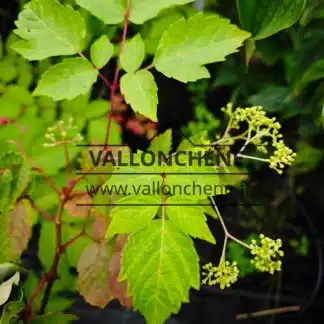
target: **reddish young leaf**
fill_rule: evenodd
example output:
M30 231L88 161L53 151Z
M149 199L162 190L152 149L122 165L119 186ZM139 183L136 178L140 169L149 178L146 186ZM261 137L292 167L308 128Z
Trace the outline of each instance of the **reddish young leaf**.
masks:
M112 257L110 264L110 270L109 268L110 276L110 280L109 285L111 293L122 305L128 308L131 308L133 304L133 300L132 297L127 295L127 281L119 282L118 281L119 274L120 270L121 258L122 253L120 252L116 252Z
M94 211L91 216L95 216L95 220L92 224L92 229L91 236L93 239L94 240L98 242L102 241L105 237L106 232L109 224L109 220L107 216L104 216L99 213Z
M11 242L12 260L19 258L21 254L26 248L28 244L31 234L32 222L31 217L32 209L30 204L28 200L24 199L18 202L14 207L11 213L11 217L9 227L9 231L11 235Z
M73 192L73 197L66 202L64 207L65 207L70 216L84 219L83 218L87 217L92 207L90 205L92 204L92 200L88 193L79 191L78 191ZM81 203L84 206L80 206Z
M80 293L89 304L102 308L103 308L114 298L111 293L109 285L109 274L110 262L113 251L111 246L102 242L100 243L93 243L86 248L81 255L77 268L78 272L78 285Z

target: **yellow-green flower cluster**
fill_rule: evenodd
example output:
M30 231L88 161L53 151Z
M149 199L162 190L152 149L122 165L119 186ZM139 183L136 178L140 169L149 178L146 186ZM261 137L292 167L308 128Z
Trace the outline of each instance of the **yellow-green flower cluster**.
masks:
M75 129L77 129L77 127L73 125L73 119L71 116L66 124L63 120L59 120L56 125L52 127L48 127L45 137L48 142L42 144L46 147L53 147L66 143L75 143L79 142L83 140L83 138L80 133L75 134Z
M204 272L203 270L202 275L206 277L202 280L202 284L206 284L211 285L219 284L221 289L223 289L226 287L230 287L230 285L236 282L238 278L239 271L237 267L237 262L233 262L231 265L229 261L221 260L218 267L212 265L212 263L209 263L203 266Z
M280 239L274 240L270 238L266 237L262 234L260 234L260 245L257 245L256 240L252 240L250 245L251 253L254 257L251 263L255 265L256 269L262 272L268 272L272 274L276 271L281 271L281 261L277 259L281 257L285 254L280 249L282 246L282 242Z
M275 150L273 154L269 159L270 167L275 170L280 174L282 173L282 169L287 165L291 165L297 155L288 147L284 143L282 139L282 134L280 134L281 124L275 120L277 118L270 118L266 116L266 113L261 106L256 106L245 108L240 108L240 107L233 111L232 105L228 103L227 107L222 109L225 113L229 115L231 119L231 128L238 129L240 128L239 124L246 121L248 129L245 133L248 133L244 137L249 143L254 144L259 152L266 154L268 151L267 147L269 143L263 139L267 137L272 139L272 146Z
M284 142L281 140L273 144L276 149L274 153L270 158L270 168L274 169L280 174L282 174L282 170L285 166L286 165L291 165L294 160L296 156L296 152L295 154L289 147L285 146Z

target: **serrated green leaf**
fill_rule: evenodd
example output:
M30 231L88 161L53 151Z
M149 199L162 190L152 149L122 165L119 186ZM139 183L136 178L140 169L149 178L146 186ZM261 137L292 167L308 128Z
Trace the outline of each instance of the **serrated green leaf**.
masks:
M106 24L110 24L114 25L123 22L124 16L124 12L125 10L121 0L76 0L76 3L83 8L91 12L95 16L101 20Z
M239 15L242 28L251 32L254 40L266 38L280 31L281 30L289 27L295 23L303 10L306 0L274 0L270 1L264 0L237 0Z
M142 24L146 21L155 17L164 9L166 9L176 5L182 5L193 2L195 0L157 0L153 1L149 0L131 0L130 17L130 21L136 24Z
M214 244L216 243L215 239L211 233L206 222L207 219L204 213L204 208L201 206L191 205L192 201L184 197L178 196L174 196L167 199L166 206L166 211L167 215L172 223L176 225L180 230L189 235L195 238L199 238L207 241Z
M186 20L182 18L168 27L162 36L153 62L157 70L169 77L176 79L182 82L195 81L199 79L210 77L209 73L203 65L220 61L224 61L226 56L237 51L237 48L241 46L244 40L250 37L250 33L241 30L234 25L231 25L229 20L212 14L198 13Z
M157 106L158 102L157 89L158 91L153 75L149 71L145 70L140 70L133 74L127 73L121 78L120 83L121 92L125 97L126 102L131 105L134 111L143 115L149 118L153 121L157 122Z
M48 313L48 314L37 316L34 318L32 323L35 324L59 324L57 323L64 324L68 324L78 319L78 317L77 316L72 314L58 313Z
M71 100L82 94L84 94L88 92L97 79L98 71L94 69L90 63L82 58L74 58L70 59L66 59L60 63L54 66L44 73L33 94L35 96L45 95L50 97L57 101L65 99Z
M19 272L16 272L13 276L4 282L0 284L0 306L1 306L6 303L6 302L9 298L11 293L13 284L18 285L20 279L20 275Z
M125 71L129 73L133 73L139 69L144 60L145 56L145 47L144 43L140 34L135 35L131 40L126 41L123 51L121 52L120 59L121 66Z
M179 155L176 153L172 155L172 166L166 167L164 171L166 176L164 192L172 195L176 195L186 197L186 199L190 199L193 203L211 196L221 193L225 188L218 174L218 171L215 166L210 166L208 160L204 159L204 152L205 148L197 147L198 152L201 150L200 156L198 155L193 158L191 157L194 149L187 151L180 151Z
M147 323L162 324L171 314L179 311L182 302L189 302L189 292L190 286L199 290L200 282L200 277L198 260L198 256L194 248L193 243L189 236L183 233L168 220L154 220L147 229L141 231L130 235L129 239L123 252L121 273L120 274L119 281L127 280L128 284L128 292L134 299L134 307L137 309L145 316Z
M150 151L157 154L160 152L162 152L167 156L170 152L172 148L172 130L170 129L168 130L162 134L154 138L149 147L148 151Z
M18 19L15 23L17 28L14 32L23 39L13 44L12 48L20 54L29 60L41 60L53 56L68 55L72 55L82 51L83 43L86 36L86 28L84 20L78 11L76 11L69 5L64 6L58 0L33 0L25 6L23 11L19 14Z
M89 11L95 16L101 20L106 24L118 24L123 22L126 9L126 1L120 0L76 0L76 3L80 6ZM172 6L185 4L195 1L193 0L157 0L153 2L150 0L132 0L130 3L130 13L129 20L133 23L138 24L142 24L146 21L155 17L164 9L166 9Z
M119 234L131 233L136 232L144 228L148 227L149 224L155 216L160 206L159 205L161 202L161 198L157 196L143 196L134 195L132 196L125 197L117 201L118 206L114 207L109 215L112 219L107 232L106 238L110 238L114 235Z
M169 26L171 24L183 17L181 13L175 10L171 9L165 12L164 14L159 17L148 22L143 26L143 30L141 32L145 45L145 49L147 54L154 55L159 43L161 37L164 32Z
M92 45L90 51L91 55L91 59L94 65L99 69L103 68L108 62L111 58L113 54L114 48L113 44L111 43L109 39L106 35L103 35L95 41Z
M124 188L126 184L130 187L132 186L136 187L140 185L146 184L151 185L158 182L162 179L156 168L153 166L146 166L141 163L141 156L142 152L138 152L137 154L122 154L122 162L128 166L117 167L115 168L112 177L104 184L112 188L118 188L122 187Z

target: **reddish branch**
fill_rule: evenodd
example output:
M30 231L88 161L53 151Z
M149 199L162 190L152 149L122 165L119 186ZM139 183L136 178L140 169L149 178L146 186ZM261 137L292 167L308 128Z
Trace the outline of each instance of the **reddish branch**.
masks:
M300 311L300 306L296 305L298 306L290 306L277 308L264 310L251 313L239 314L236 316L236 320L243 320L251 318L256 318L265 316L269 316L277 314L280 314L288 312L296 312Z
M114 100L113 99L116 94L116 90L118 89L118 81L120 69L120 58L118 58L113 83L111 88L110 101L111 105L110 110L108 116L108 121L107 128L104 145L106 150L107 148L109 136L112 120L112 113ZM127 0L127 4L124 16L123 33L121 42L121 46L120 53L122 53L124 49L126 40L129 22L130 8L130 4L131 0Z
M55 225L56 247L55 255L51 267L42 278L32 294L21 314L22 318L25 323L30 323L32 316L32 305L38 295L44 286L46 285L46 289L41 304L40 313L44 313L47 304L51 293L52 288L57 277L57 271L61 256L65 250L79 238L86 235L86 229L88 224L89 214L85 221L81 232L66 242L62 244L62 215L65 203L69 200L72 192L78 183L82 180L85 175L81 175L72 180L68 181L68 186L59 191L41 169L39 169L31 159L27 157L20 144L19 143L21 151L26 158L32 165L42 176L43 178L58 195L60 200L58 210L55 219L52 219ZM107 87L111 90L110 99L111 104L118 88L119 88L118 81L120 69L120 59L118 58L114 76L113 85L108 81L105 76L98 71L99 76ZM123 51L125 44L128 30L130 7L130 0L127 0L127 7L125 11L123 33L121 44L121 52ZM108 121L105 139L105 148L107 148L108 144L112 118L112 106L108 116ZM67 159L67 174L69 179L71 175L70 164L68 154L65 154ZM79 53L80 56L86 59L82 53ZM47 218L47 214L42 212L42 214ZM89 171L90 173L94 167L91 167Z

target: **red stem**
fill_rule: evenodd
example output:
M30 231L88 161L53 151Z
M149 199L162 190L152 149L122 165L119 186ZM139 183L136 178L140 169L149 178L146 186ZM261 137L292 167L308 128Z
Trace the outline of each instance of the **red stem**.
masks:
M107 149L109 136L112 120L112 111L114 107L112 107L113 99L115 95L118 88L118 81L120 69L120 58L118 58L113 83L111 88L110 101L111 105L109 115L108 113L108 118L107 129L104 144L105 149ZM124 22L123 33L121 43L121 48L120 53L122 53L124 49L127 35L129 22L130 6L130 1L132 0L127 0L127 5L124 16Z

